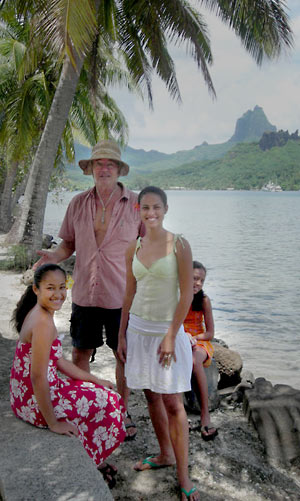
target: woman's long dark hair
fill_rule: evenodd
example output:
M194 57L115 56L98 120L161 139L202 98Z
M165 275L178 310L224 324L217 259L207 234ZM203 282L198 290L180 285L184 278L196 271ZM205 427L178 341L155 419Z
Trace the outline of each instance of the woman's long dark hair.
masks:
M29 285L19 300L13 313L11 321L17 332L20 332L25 318L29 311L36 305L37 301L37 297L33 290L32 285ZM41 266L35 271L33 280L33 284L39 289L40 284L45 275L49 272L58 270L62 272L66 279L66 273L61 267L56 264L49 263Z
M192 311L201 311L203 308L203 300L205 296L205 294L202 289L199 292L194 295L192 303ZM193 269L200 269L204 270L205 274L206 274L207 271L204 265L201 263L197 261L193 261Z

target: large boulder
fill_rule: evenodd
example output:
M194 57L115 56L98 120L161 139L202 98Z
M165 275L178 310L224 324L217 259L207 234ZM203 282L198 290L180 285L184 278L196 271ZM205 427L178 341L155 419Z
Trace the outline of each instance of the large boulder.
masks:
M249 389L245 391L244 400L244 411L250 422L254 425L263 444L268 461L275 466L282 465L286 466L293 462L300 461L300 391L287 385L279 384L273 386L270 381L263 378L256 378L253 389Z
M238 352L236 352L222 345L218 342L214 342L214 357L219 373L220 377L218 385L218 389L235 386L241 382L241 372L243 367L243 363L241 357Z
M208 398L209 410L212 411L218 408L220 401L220 397L218 391L219 372L215 361L214 357L210 366L205 368L205 374L207 379L208 391ZM186 409L191 412L196 413L200 413L200 398L198 390L198 386L196 380L194 376L192 376L192 391L184 393L184 401Z

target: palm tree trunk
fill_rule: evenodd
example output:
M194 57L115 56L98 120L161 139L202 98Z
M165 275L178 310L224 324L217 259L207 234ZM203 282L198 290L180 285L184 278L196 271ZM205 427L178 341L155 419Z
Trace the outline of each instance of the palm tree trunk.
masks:
M28 258L29 262L33 262L36 258L35 251L41 247L43 226L49 183L58 147L68 116L71 105L75 94L78 81L84 58L77 58L76 70L67 56L64 62L58 86L55 93L44 130L31 168L29 177L24 195L21 212L17 218L6 238L6 244L25 244L28 248Z
M0 216L0 229L5 232L9 231L12 225L12 190L15 179L18 169L18 163L14 162L6 171L6 175L2 193L1 193Z

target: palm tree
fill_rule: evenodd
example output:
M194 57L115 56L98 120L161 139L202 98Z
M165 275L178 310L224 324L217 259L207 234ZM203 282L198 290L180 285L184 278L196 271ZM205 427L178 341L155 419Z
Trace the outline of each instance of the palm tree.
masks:
M123 51L126 65L136 82L142 83L147 88L150 105L152 101L151 86L151 76L155 70L165 83L172 97L180 99L179 91L173 62L166 44L170 39L178 42L187 41L191 55L201 71L209 91L214 95L215 91L207 66L213 62L205 21L201 13L184 0L110 0L105 2L86 0L73 1L69 0L28 1L24 0L16 3L27 7L29 3L37 8L38 32L44 34L48 43L64 58L59 82L52 103L46 124L33 163L33 182L42 177L33 212L38 213L40 224L35 226L35 231L29 242L32 260L34 256L34 250L40 246L47 191L57 149L68 115L76 89L83 62L93 47L93 43L99 34L104 41L106 36ZM258 64L262 63L264 57L271 58L276 56L285 48L290 48L292 44L292 36L283 2L279 0L241 0L237 1L221 0L199 0L199 8L204 6L209 8L238 35L247 50L254 58Z
M0 132L0 142L6 150L5 158L7 166L4 170L6 175L1 199L0 214L1 227L9 230L13 201L16 203L18 197L12 197L12 188L16 181L16 173L26 174L32 159L32 154L36 148L34 138L40 138L41 132L45 123L59 74L55 69L57 65L45 51L38 50L34 52L35 64L27 57L29 32L28 24L23 18L21 24L9 9L5 16L6 22L0 22L0 52L3 64L0 64L0 108L3 114ZM114 130L120 137L123 143L127 135L127 124L119 109L101 86L94 85L94 101L92 107L89 97L87 71L83 71L78 86L56 155L55 166L60 165L63 154L70 161L74 161L74 145L73 130L79 130L85 139L93 144L98 138L100 133L107 135L109 130ZM25 222L24 209L6 239L8 243L17 243L23 239ZM27 188L25 207L30 211L32 193ZM134 87L123 70L119 70L119 78L128 81L129 88ZM107 67L112 61L112 56L109 58L107 53Z

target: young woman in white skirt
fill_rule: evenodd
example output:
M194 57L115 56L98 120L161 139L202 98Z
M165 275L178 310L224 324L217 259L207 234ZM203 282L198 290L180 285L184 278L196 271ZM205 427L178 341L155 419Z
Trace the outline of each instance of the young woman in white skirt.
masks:
M193 298L193 274L191 250L187 240L166 230L163 226L164 217L168 209L166 193L160 188L149 186L140 191L139 200L141 218L146 230L145 236L130 244L126 253L127 283L119 334L118 357L125 363L125 373L128 387L134 389L142 389L147 399L150 417L159 443L160 454L139 461L135 466L136 471L166 467L176 464L178 481L181 491L181 499L195 501L200 499L199 492L193 486L188 474L188 422L182 399L182 392L189 391L192 368L192 352L191 345L182 325Z

